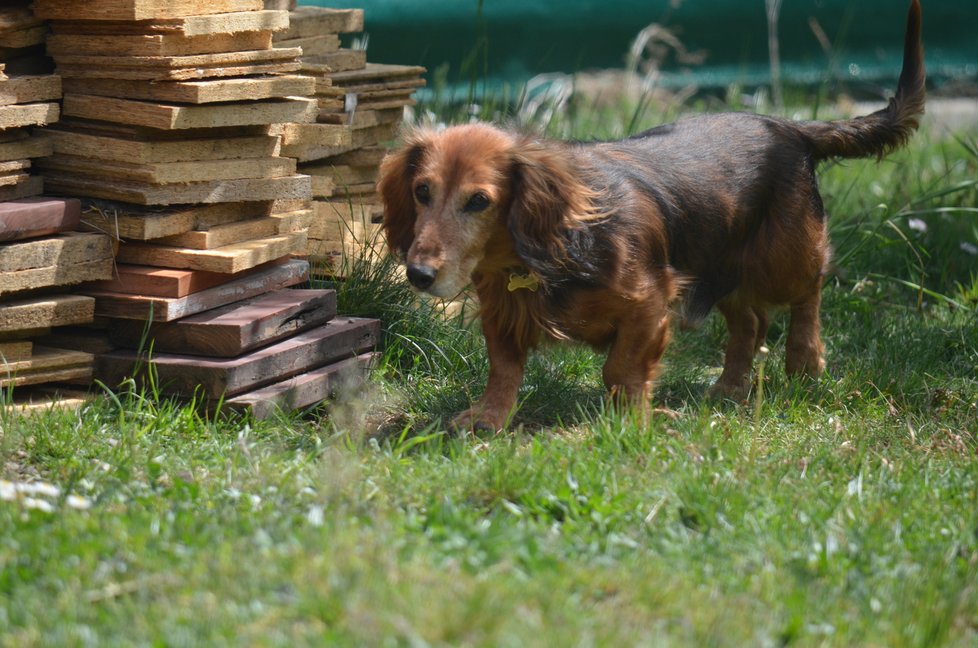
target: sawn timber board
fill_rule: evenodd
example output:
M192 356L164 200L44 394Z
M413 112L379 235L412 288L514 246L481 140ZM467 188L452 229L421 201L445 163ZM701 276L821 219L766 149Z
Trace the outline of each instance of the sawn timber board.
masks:
M89 291L89 295L96 299L96 312L101 316L160 321L171 321L271 291L296 285L308 281L309 267L307 262L293 259L269 265L267 269L254 272L213 287L179 298L162 298L138 295L129 295L100 291Z
M336 296L334 290L281 289L168 323L153 323L147 328L144 323L137 320L112 319L109 326L110 336L118 346L139 350L140 345L152 343L153 352L222 357L235 357L324 323L336 315Z
M187 396L200 392L206 398L215 399L238 394L281 381L297 374L355 356L373 348L379 339L379 320L342 317L331 320L322 326L298 334L276 343L232 359L211 359L188 355L154 354L150 357L136 352L116 351L96 356L96 376L107 385L113 386L132 376L138 380L145 378L146 369L150 367L155 374L155 381L164 393Z

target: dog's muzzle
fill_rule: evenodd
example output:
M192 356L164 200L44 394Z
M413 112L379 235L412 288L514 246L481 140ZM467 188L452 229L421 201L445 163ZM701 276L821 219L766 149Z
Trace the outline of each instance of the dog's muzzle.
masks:
M410 283L416 288L420 290L426 290L434 283L437 273L435 269L429 266L413 264L407 265L407 277Z

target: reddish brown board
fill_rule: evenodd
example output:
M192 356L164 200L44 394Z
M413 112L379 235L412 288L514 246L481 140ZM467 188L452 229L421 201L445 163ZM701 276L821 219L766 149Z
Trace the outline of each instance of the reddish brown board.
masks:
M324 325L234 359L210 359L187 355L156 354L147 360L147 355L132 351L117 351L96 356L96 377L109 386L114 386L131 377L144 382L149 366L156 377L154 382L164 393L189 397L197 394L209 399L236 395L287 379L298 374L354 356L372 349L379 339L379 320L343 317L331 320Z
M234 274L135 265L121 264L116 266L115 278L86 285L89 290L111 292L148 297L181 298L247 276L252 273L269 267L265 265Z
M282 289L168 323L154 323L147 329L145 323L134 320L113 320L110 324L111 339L120 346L135 349L151 344L154 352L176 353L207 356L234 357L324 323L336 315L336 295L334 290Z
M277 411L287 412L316 405L327 399L337 398L341 400L349 396L362 385L368 371L375 361L379 354L375 353L367 353L310 371L254 391L245 393L224 401L224 405L232 409L241 411L248 410L258 420L269 418Z
M36 237L74 229L79 225L81 211L79 199L63 199L40 197L22 199L0 203L0 241L10 241Z
M97 291L87 291L89 295L96 298L96 315L144 320L169 321L196 314L271 291L299 284L308 279L309 263L300 259L269 264L262 271L245 273L245 276L211 288L179 298L165 298Z

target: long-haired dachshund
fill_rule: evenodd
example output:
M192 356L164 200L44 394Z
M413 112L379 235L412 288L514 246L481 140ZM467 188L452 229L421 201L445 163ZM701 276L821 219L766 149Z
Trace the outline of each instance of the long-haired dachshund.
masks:
M903 66L895 96L883 110L845 121L797 121L740 113L697 116L652 129L624 140L605 142L550 141L476 123L436 131L420 129L408 135L404 146L384 159L379 186L385 207L383 225L389 246L406 261L407 278L414 287L437 297L453 297L471 283L477 294L490 365L486 393L453 422L463 428L501 429L515 406L528 352L544 339L572 339L608 350L602 378L612 394L645 409L669 335L670 304L681 294L684 321L696 324L716 305L725 318L729 333L723 370L711 393L742 399L749 390L752 361L766 334L769 307L787 305L791 312L786 351L786 373L817 376L824 367L819 318L820 294L830 255L825 212L814 175L818 162L833 158L880 157L908 141L924 108L925 76L920 35L921 12L918 0L912 0L907 20Z

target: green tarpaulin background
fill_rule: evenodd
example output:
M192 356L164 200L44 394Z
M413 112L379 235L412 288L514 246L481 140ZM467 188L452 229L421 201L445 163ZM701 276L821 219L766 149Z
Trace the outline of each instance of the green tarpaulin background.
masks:
M704 63L688 67L669 57L665 82L677 85L724 86L731 83L762 84L769 81L765 0L300 0L300 4L364 9L370 61L424 65L432 71L442 68L451 83L465 83L473 78L516 85L536 74L556 71L572 73L595 68L622 67L630 43L643 27L656 22L672 31L688 50L706 52ZM899 73L905 15L909 3L902 0L783 0L778 29L784 80L789 83L808 84L833 79L867 87L891 81ZM924 32L928 70L932 82L938 86L953 82L968 84L978 81L978 3L974 0L923 0ZM832 47L827 53L811 26L818 25Z

